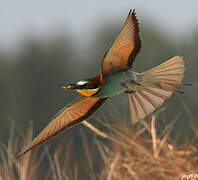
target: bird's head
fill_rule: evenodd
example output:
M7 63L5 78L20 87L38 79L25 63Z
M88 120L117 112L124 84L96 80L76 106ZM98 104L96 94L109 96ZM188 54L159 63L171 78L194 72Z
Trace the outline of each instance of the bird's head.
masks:
M81 80L76 83L74 84L69 84L65 86L63 86L64 91L65 90L70 89L74 89L79 93L85 96L94 96L92 95L96 94L100 87L100 85L92 80Z

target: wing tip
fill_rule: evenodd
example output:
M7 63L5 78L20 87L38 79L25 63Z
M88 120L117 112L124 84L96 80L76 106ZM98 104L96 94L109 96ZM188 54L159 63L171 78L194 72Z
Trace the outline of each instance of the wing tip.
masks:
M22 151L24 152L21 152L12 158L12 161L14 161L18 159L26 153L27 152Z
M136 9L130 9L128 14L128 18L130 16L135 16L136 14Z
M24 151L22 151L19 153L14 157L11 159L15 160L19 159L21 157L34 148L36 146L29 146L31 147L27 147Z
M174 58L180 58L183 62L184 60L184 56L178 54L172 58L176 57Z

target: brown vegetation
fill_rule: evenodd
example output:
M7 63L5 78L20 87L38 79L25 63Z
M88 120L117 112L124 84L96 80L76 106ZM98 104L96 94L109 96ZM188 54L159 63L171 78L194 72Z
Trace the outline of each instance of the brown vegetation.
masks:
M192 124L195 134L194 139L190 140L186 137L185 143L179 145L174 142L171 137L170 134L173 123L167 125L161 133L157 133L157 128L156 113L151 118L151 122L142 121L139 127L132 131L130 127L126 124L113 125L101 123L108 129L108 133L101 131L87 122L83 123L88 127L96 134L108 140L108 144L101 142L96 139L96 143L100 151L101 165L100 173L96 173L89 168L88 172L90 179L111 180L115 180L119 179L124 180L140 180L151 179L164 180L187 179L184 175L194 174L198 173L198 145L195 143L198 138L198 131L196 123L187 106L182 102ZM47 150L41 154L33 152L27 153L25 156L18 160L12 160L13 156L22 147L18 147L21 142L14 137L12 129L8 146L2 145L0 151L1 156L0 173L0 179L5 180L17 180L15 179L25 180L29 179L34 180L40 179L37 171L44 156L47 156L49 161L49 167L46 171L45 179L62 180L75 180L79 179L78 175L78 171L80 167L76 164L73 169L69 168L70 163L68 161L70 147L67 144L67 148L62 147L57 149L55 153L52 156ZM87 155L87 163L89 167L94 166L92 162L92 157L94 156L86 145L86 138L85 141L85 151ZM30 129L24 144L28 144L32 138L32 129ZM67 150L67 155L62 156L66 148ZM193 178L189 176L187 180L192 180Z

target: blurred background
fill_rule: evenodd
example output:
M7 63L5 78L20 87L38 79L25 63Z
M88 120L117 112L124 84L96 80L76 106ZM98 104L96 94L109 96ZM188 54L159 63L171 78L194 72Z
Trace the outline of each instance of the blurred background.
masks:
M165 112L161 115L163 120L169 122L177 117L173 132L177 134L182 140L182 135L194 136L191 132L192 128L180 100L184 100L197 120L198 113L197 109L198 105L198 83L197 79L198 75L197 69L198 65L198 27L197 18L198 20L197 2L190 3L186 1L175 0L157 1L152 0L148 1L129 0L121 1L110 0L93 1L89 0L79 1L49 1L45 0L41 1L24 1L26 0L14 1L8 0L1 3L0 12L0 20L1 24L0 33L0 136L2 141L7 144L11 122L15 122L18 129L25 133L32 122L34 127L34 136L40 132L49 121L50 117L66 104L75 98L78 94L72 91L64 92L62 88L63 84L94 76L100 73L100 66L103 55L108 49L120 30L130 9L136 9L137 16L139 20L143 48L137 58L133 69L138 72L144 71L165 61L178 54L183 55L186 65L185 82L193 83L193 87L183 87L180 89L186 93L184 95L176 94L165 104L166 108ZM121 121L129 122L127 95L120 95L109 101L95 116L105 122L116 123L113 119L109 117L109 112L117 113ZM59 143L72 138L75 158L73 160L79 162L82 158L83 154L78 151L83 151L82 138L82 132L89 140L94 152L94 143L92 138L93 134L83 126L80 125L71 129L56 139ZM89 121L97 125L93 117Z

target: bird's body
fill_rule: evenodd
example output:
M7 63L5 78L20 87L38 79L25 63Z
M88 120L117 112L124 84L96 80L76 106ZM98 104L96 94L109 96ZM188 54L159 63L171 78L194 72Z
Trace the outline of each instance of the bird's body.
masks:
M78 81L77 83L71 84L64 86L64 89L74 89L82 95L82 96L66 106L57 113L51 120L52 120L27 148L15 157L18 158L35 147L43 143L64 130L82 121L87 119L100 108L102 104L104 104L107 99L115 95L122 93L128 94L130 111L131 122L134 123L143 119L154 111L158 107L163 104L164 101L171 96L173 92L181 92L175 86L185 85L185 83L181 82L184 76L184 72L185 70L183 58L182 56L176 56L149 70L141 73L137 73L131 69L135 59L141 48L141 44L138 21L134 11L130 10L130 11L121 31L109 50L105 55L102 62L102 73L94 78L87 79Z
M122 84L122 83L126 82L124 83L128 82L128 83L134 79L136 79L136 78L132 76L136 76L135 74L130 71L123 71L115 73L110 76L108 76L104 77L104 84L93 97L104 98L112 97L113 96L124 92L128 90L126 86L125 88Z
M117 72L103 78L103 83L100 88L91 95L92 97L103 98L107 98L123 93L135 92L140 90L144 89L145 85L147 87L155 87L155 83L156 83L160 80L156 77L149 73L145 74L138 73L130 69L127 71L123 71ZM77 90L80 94L87 96L90 96L91 93L90 93L89 89L85 89L87 90L83 90L83 94L81 91Z

